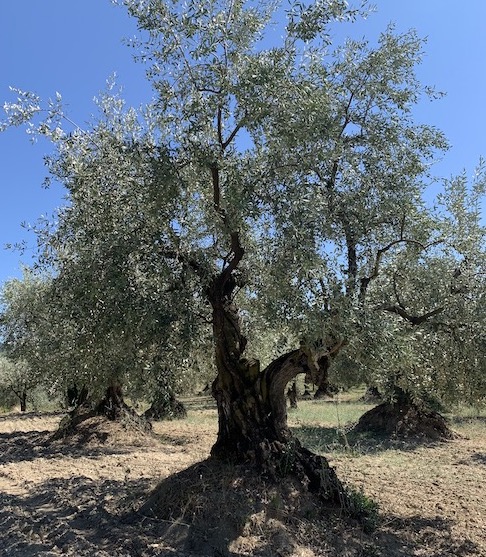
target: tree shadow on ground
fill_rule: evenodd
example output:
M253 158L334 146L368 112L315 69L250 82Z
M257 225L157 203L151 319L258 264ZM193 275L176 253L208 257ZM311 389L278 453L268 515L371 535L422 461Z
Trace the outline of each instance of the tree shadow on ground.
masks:
M456 425L461 426L461 425L482 424L486 424L486 416L474 416L470 417L460 416L451 416L450 419L452 425Z
M470 539L459 539L455 537L453 532L454 520L438 517L427 517L415 516L404 518L389 515L382 517L382 527L376 532L375 547L379 550L372 555L391 557L407 557L418 554L417 550L428 557L470 557L483 555L481 548ZM383 547L388 552L382 552Z
M352 429L345 429L333 427L300 425L291 428L293 432L302 444L314 452L321 453L342 452L360 454L377 454L392 449L404 451L412 451L420 447L437 447L445 441L434 441L422 438L408 438L404 439L386 435L382 435L372 432L367 433L363 432L357 432Z
M133 450L129 447L118 447L110 445L91 446L88 448L82 441L75 444L67 443L58 443L54 446L51 442L53 432L48 430L43 431L16 432L8 433L0 433L0 465L28 461L33 461L38 458L54 459L66 456L96 458L107 455L114 454L125 454ZM102 443L106 440L106 433L100 432L98 438L99 442Z
M266 492L264 497L259 499L255 487L264 485L257 477L245 484L240 474L235 472L214 478L206 460L166 480L166 487L179 486L179 492L165 491L174 506L165 518L143 514L138 509L141 501L147 501L153 480L144 478L129 481L95 480L82 476L67 479L55 478L33 487L27 496L0 494L0 554L12 557L56 556L66 554L82 557L122 557L127 555L141 557L187 557L191 555L216 557L273 557L300 553L304 547L311 547L314 555L404 557L415 555L420 548L427 547L427 557L469 557L480 554L476 545L469 540L455 540L451 534L453 522L440 518L383 516L377 530L366 535L356 523L322 508L312 498L295 500L295 486L288 484ZM184 509L178 509L181 488L192 497ZM289 501L300 504L299 508L286 508ZM194 520L194 512L201 512L202 521ZM233 485L225 485L231 477ZM208 506L204 508L199 507L204 501ZM200 481L185 485L196 478ZM245 492L244 500L238 497Z
M0 415L0 421L21 421L38 418L42 419L54 417L58 417L60 418L65 415L66 415L66 411L39 412L32 411L34 412L17 412L4 414Z
M215 399L209 395L198 395L191 397L185 397L181 398L181 402L183 403L187 410L216 410L217 408Z
M471 456L471 460L477 463L486 465L486 453L476 453Z
M469 465L486 465L486 453L478 452L477 452L470 455L466 458L462 459L457 462L458 464Z
M150 487L150 480L144 478L134 481L92 480L83 476L66 479L55 478L38 485L25 497L14 495L0 494L0 529L2 533L0 544L0 555L7 555L11 557L28 557L36 555L59 555L65 553L82 557L112 557L120 555L142 555L149 537L151 542L155 542L157 535L153 528L149 533L145 533L145 526L140 522L133 524L123 519L120 509L129 509L132 502L147 493Z

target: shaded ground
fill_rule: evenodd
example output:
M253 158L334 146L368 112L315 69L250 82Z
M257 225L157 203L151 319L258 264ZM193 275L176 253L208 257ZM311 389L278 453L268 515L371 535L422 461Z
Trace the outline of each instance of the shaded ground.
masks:
M459 557L486 556L486 423L472 419L454 424L462 437L449 442L432 445L391 444L377 438L344 436L346 429L337 430L328 420L325 403L308 403L311 410L324 415L318 422L305 416L306 404L290 416L296 432L307 446L325 453L340 475L351 487L380 503L380 518L376 532L365 534L356 524L344 526L337 516L328 516L308 501L292 507L293 488L285 485L284 495L272 489L256 494L256 484L239 482L237 471L231 476L218 472L218 482L205 482L204 461L215 438L217 416L206 399L202 405L189 404L189 420L153 424L157 439L138 438L105 424L97 424L98 435L52 445L47 442L62 415L0 416L0 555L7 557L52 557L62 555L81 557L145 557L194 555L283 557L352 557ZM176 490L173 477L167 485L179 496L186 477L194 488L192 499L188 499L188 522L141 517L136 512L159 481L192 466L189 472L180 474ZM204 501L208 508L200 512L212 515L207 530L197 534L207 541L192 548L187 544L190 514ZM229 514L238 518L238 529L230 532L227 527ZM206 488L204 499L198 496Z

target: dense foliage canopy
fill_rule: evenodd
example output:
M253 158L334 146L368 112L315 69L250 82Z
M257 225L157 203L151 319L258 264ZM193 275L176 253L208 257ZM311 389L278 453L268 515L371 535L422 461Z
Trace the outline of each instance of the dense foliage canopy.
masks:
M434 158L448 145L440 130L414 121L413 105L436 94L417 80L414 69L421 60L423 41L412 31L401 34L387 28L376 43L349 40L338 46L330 43L329 26L360 17L360 10L348 8L345 2L292 3L285 10L271 2L126 0L120 1L139 22L140 38L132 43L154 89L153 102L139 109L126 107L113 81L97 101L98 112L87 129L71 125L59 95L45 107L35 95L18 91L18 101L7 105L7 125L28 124L30 133L45 135L54 143L54 152L47 160L50 175L66 187L67 205L59 210L54 223L38 223L39 265L51 273L42 287L47 326L38 325L23 338L8 315L16 310L6 301L3 323L6 346L46 373L102 388L115 379L144 384L154 366L176 370L195 365L206 345L219 307L233 325L240 319L246 338L237 330L232 341L227 328L213 329L214 341L227 347L216 352L216 367L221 378L226 364L237 374L254 373L237 367L249 338L247 354L267 361L301 345L318 356L334 355L334 381L343 385L364 380L391 394L396 383L419 397L431 392L448 400L479 401L485 397L485 248L481 209L486 183L482 166L471 184L465 174L444 182L443 192L434 202L425 194L432 179ZM40 348L24 349L34 334Z

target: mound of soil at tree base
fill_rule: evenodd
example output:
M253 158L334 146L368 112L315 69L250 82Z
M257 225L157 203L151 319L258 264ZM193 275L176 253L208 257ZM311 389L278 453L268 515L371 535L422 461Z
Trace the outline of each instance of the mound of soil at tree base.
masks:
M191 555L250 555L255 557L283 556L348 555L358 555L363 537L367 536L356 520L343 517L342 509L325 505L295 479L286 478L277 483L267 482L243 465L230 465L211 457L163 480L138 511L149 524L153 521L167 524L161 540ZM311 539L313 550L308 550Z
M154 446L161 443L152 432L150 428L140 427L138 422L132 420L128 417L112 420L104 416L91 413L77 416L76 420L73 424L71 415L65 416L61 421L58 429L50 439L51 443L65 443L95 447L101 445L117 447L125 445L132 446Z
M437 412L428 410L411 403L401 403L403 404L385 402L368 411L362 416L352 431L357 432L371 432L379 434L407 438L418 438L435 441L455 439L456 435L449 427L444 417Z

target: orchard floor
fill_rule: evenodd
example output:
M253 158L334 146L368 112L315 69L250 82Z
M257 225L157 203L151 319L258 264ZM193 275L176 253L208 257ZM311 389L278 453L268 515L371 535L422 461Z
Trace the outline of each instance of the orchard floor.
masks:
M63 414L0 414L0 557L52 557L62 555L77 557L145 557L190 555L168 533L168 526L164 521L138 516L136 511L159 481L206 458L216 435L216 414L208 398L189 401L189 418L183 421L155 423L156 439L141 438L121 432L107 423L92 423L95 434L51 444L47 442ZM207 547L194 555L284 557L410 557L486 557L486 417L456 419L452 427L461 435L453 441L431 445L395 443L366 438L353 438L347 425L369 407L352 401L342 403L301 401L298 410L290 413L289 420L296 433L308 447L325 455L348 485L380 504L379 518L375 532L365 533L357 526L348 527L335 517L325 528L301 529L308 537L289 537L282 543L282 530L286 523L282 518L278 535L274 528L272 540L263 539L271 529L262 526L259 533L243 528L241 538L208 553Z

